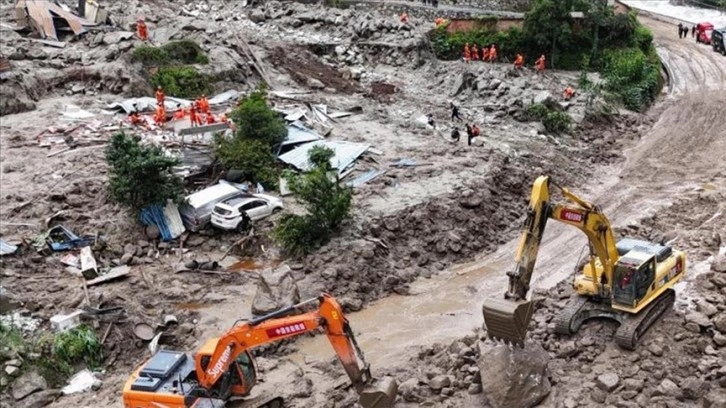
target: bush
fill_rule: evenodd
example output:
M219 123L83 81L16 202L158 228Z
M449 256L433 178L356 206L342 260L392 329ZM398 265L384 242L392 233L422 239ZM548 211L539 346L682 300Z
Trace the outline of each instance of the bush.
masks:
M522 41L522 32L516 28L511 28L503 32L496 32L486 24L484 28L480 28L465 32L447 33L446 26L442 26L436 29L431 35L431 41L437 58L444 60L454 60L462 58L463 54L463 50L466 43L471 45L475 44L479 47L496 44L499 58L506 57L512 59L521 47Z
M145 66L164 66L172 64L182 65L191 64L207 64L209 61L207 56L198 44L192 40L187 39L183 40L170 42L160 47L141 45L134 49L132 56L132 62L140 62Z
M547 113L542 122L545 128L548 132L557 134L567 132L569 132L572 121L572 119L566 112L552 111Z
M660 75L660 66L657 55L651 44L651 50L647 56L640 48L631 48L609 52L605 58L605 67L602 73L608 90L619 96L626 108L636 111L641 111L649 105L657 96L662 86L662 79Z
M262 141L249 139L243 136L241 137L235 136L231 138L227 138L219 134L215 136L215 148L216 156L227 169L233 169L241 171L244 178L256 183L258 182L269 189L274 188L278 182L278 173L276 159L272 152L271 147Z
M267 95L264 88L259 88L254 91L242 101L238 108L231 113L231 117L236 127L237 137L242 137L263 142L272 148L278 145L286 139L287 135L287 127L283 119L273 110L267 105Z
M71 366L80 363L85 363L90 369L96 369L100 367L103 359L102 347L93 329L85 325L82 325L58 334L54 337L53 344L53 354L59 361Z
M132 137L122 133L114 135L106 151L106 158L110 168L111 175L109 181L109 187L112 198L117 202L130 207L135 210L140 210L150 205L165 203L168 198L179 203L183 194L183 180L171 172L172 168L179 164L179 160L168 156L158 147L141 145L138 137Z
M341 185L336 175L334 179L329 175L332 170L329 162L334 154L332 150L318 146L309 151L309 160L313 165L313 169L301 175L285 174L290 189L295 195L297 200L304 205L307 213L303 215L286 214L273 232L273 236L283 247L286 251L294 255L306 254L328 242L334 233L340 226L344 220L350 217L352 198L352 189Z
M525 111L527 119L533 121L543 121L549 112L549 110L546 105L540 104L531 104L526 107Z
M192 67L163 67L158 69L158 71L151 76L150 81L154 87L161 86L167 95L183 98L195 98L205 94L209 94L214 90L209 83L209 79Z

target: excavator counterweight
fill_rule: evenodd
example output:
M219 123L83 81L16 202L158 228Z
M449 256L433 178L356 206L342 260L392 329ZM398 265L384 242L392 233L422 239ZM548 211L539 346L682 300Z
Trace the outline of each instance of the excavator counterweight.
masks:
M485 299L482 309L487 332L490 338L522 346L526 337L527 329L533 313L533 305L531 301L514 301L496 298Z

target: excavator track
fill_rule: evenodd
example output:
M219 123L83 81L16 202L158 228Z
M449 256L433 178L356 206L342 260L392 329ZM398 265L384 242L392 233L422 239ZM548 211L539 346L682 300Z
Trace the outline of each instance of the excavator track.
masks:
M562 335L570 335L575 333L579 328L579 324L573 328L573 322L586 304L588 303L588 298L580 296L575 296L569 300L562 312L561 310L555 319L555 333Z
M628 315L618 329L615 334L614 340L621 348L629 350L634 350L641 337L663 314L673 306L676 297L674 289L667 289L660 297L656 299L642 311L636 315Z

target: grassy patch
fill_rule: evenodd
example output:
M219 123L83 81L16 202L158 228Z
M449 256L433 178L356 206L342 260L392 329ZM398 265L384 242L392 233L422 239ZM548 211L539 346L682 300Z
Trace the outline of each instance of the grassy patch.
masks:
M132 54L132 62L140 62L147 67L158 66L194 64L207 64L209 61L207 56L198 44L192 40L187 39L183 40L170 42L160 47L142 45L135 48Z
M196 98L203 94L209 94L213 91L213 87L209 84L209 78L197 71L194 67L184 66L170 66L160 68L151 76L150 81L154 87L161 86L167 95L183 98Z
M551 109L543 104L535 104L537 103L528 105L525 109L525 116L526 120L542 122L546 130L551 133L556 134L568 132L571 128L572 122L572 118L566 113Z

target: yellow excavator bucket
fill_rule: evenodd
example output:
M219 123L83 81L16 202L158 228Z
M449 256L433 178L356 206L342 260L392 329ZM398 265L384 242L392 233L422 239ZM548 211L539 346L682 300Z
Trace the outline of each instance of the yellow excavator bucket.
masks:
M533 313L533 305L531 301L516 301L504 299L492 298L486 299L482 307L483 314L488 336L494 339L523 346L526 335L528 326Z

